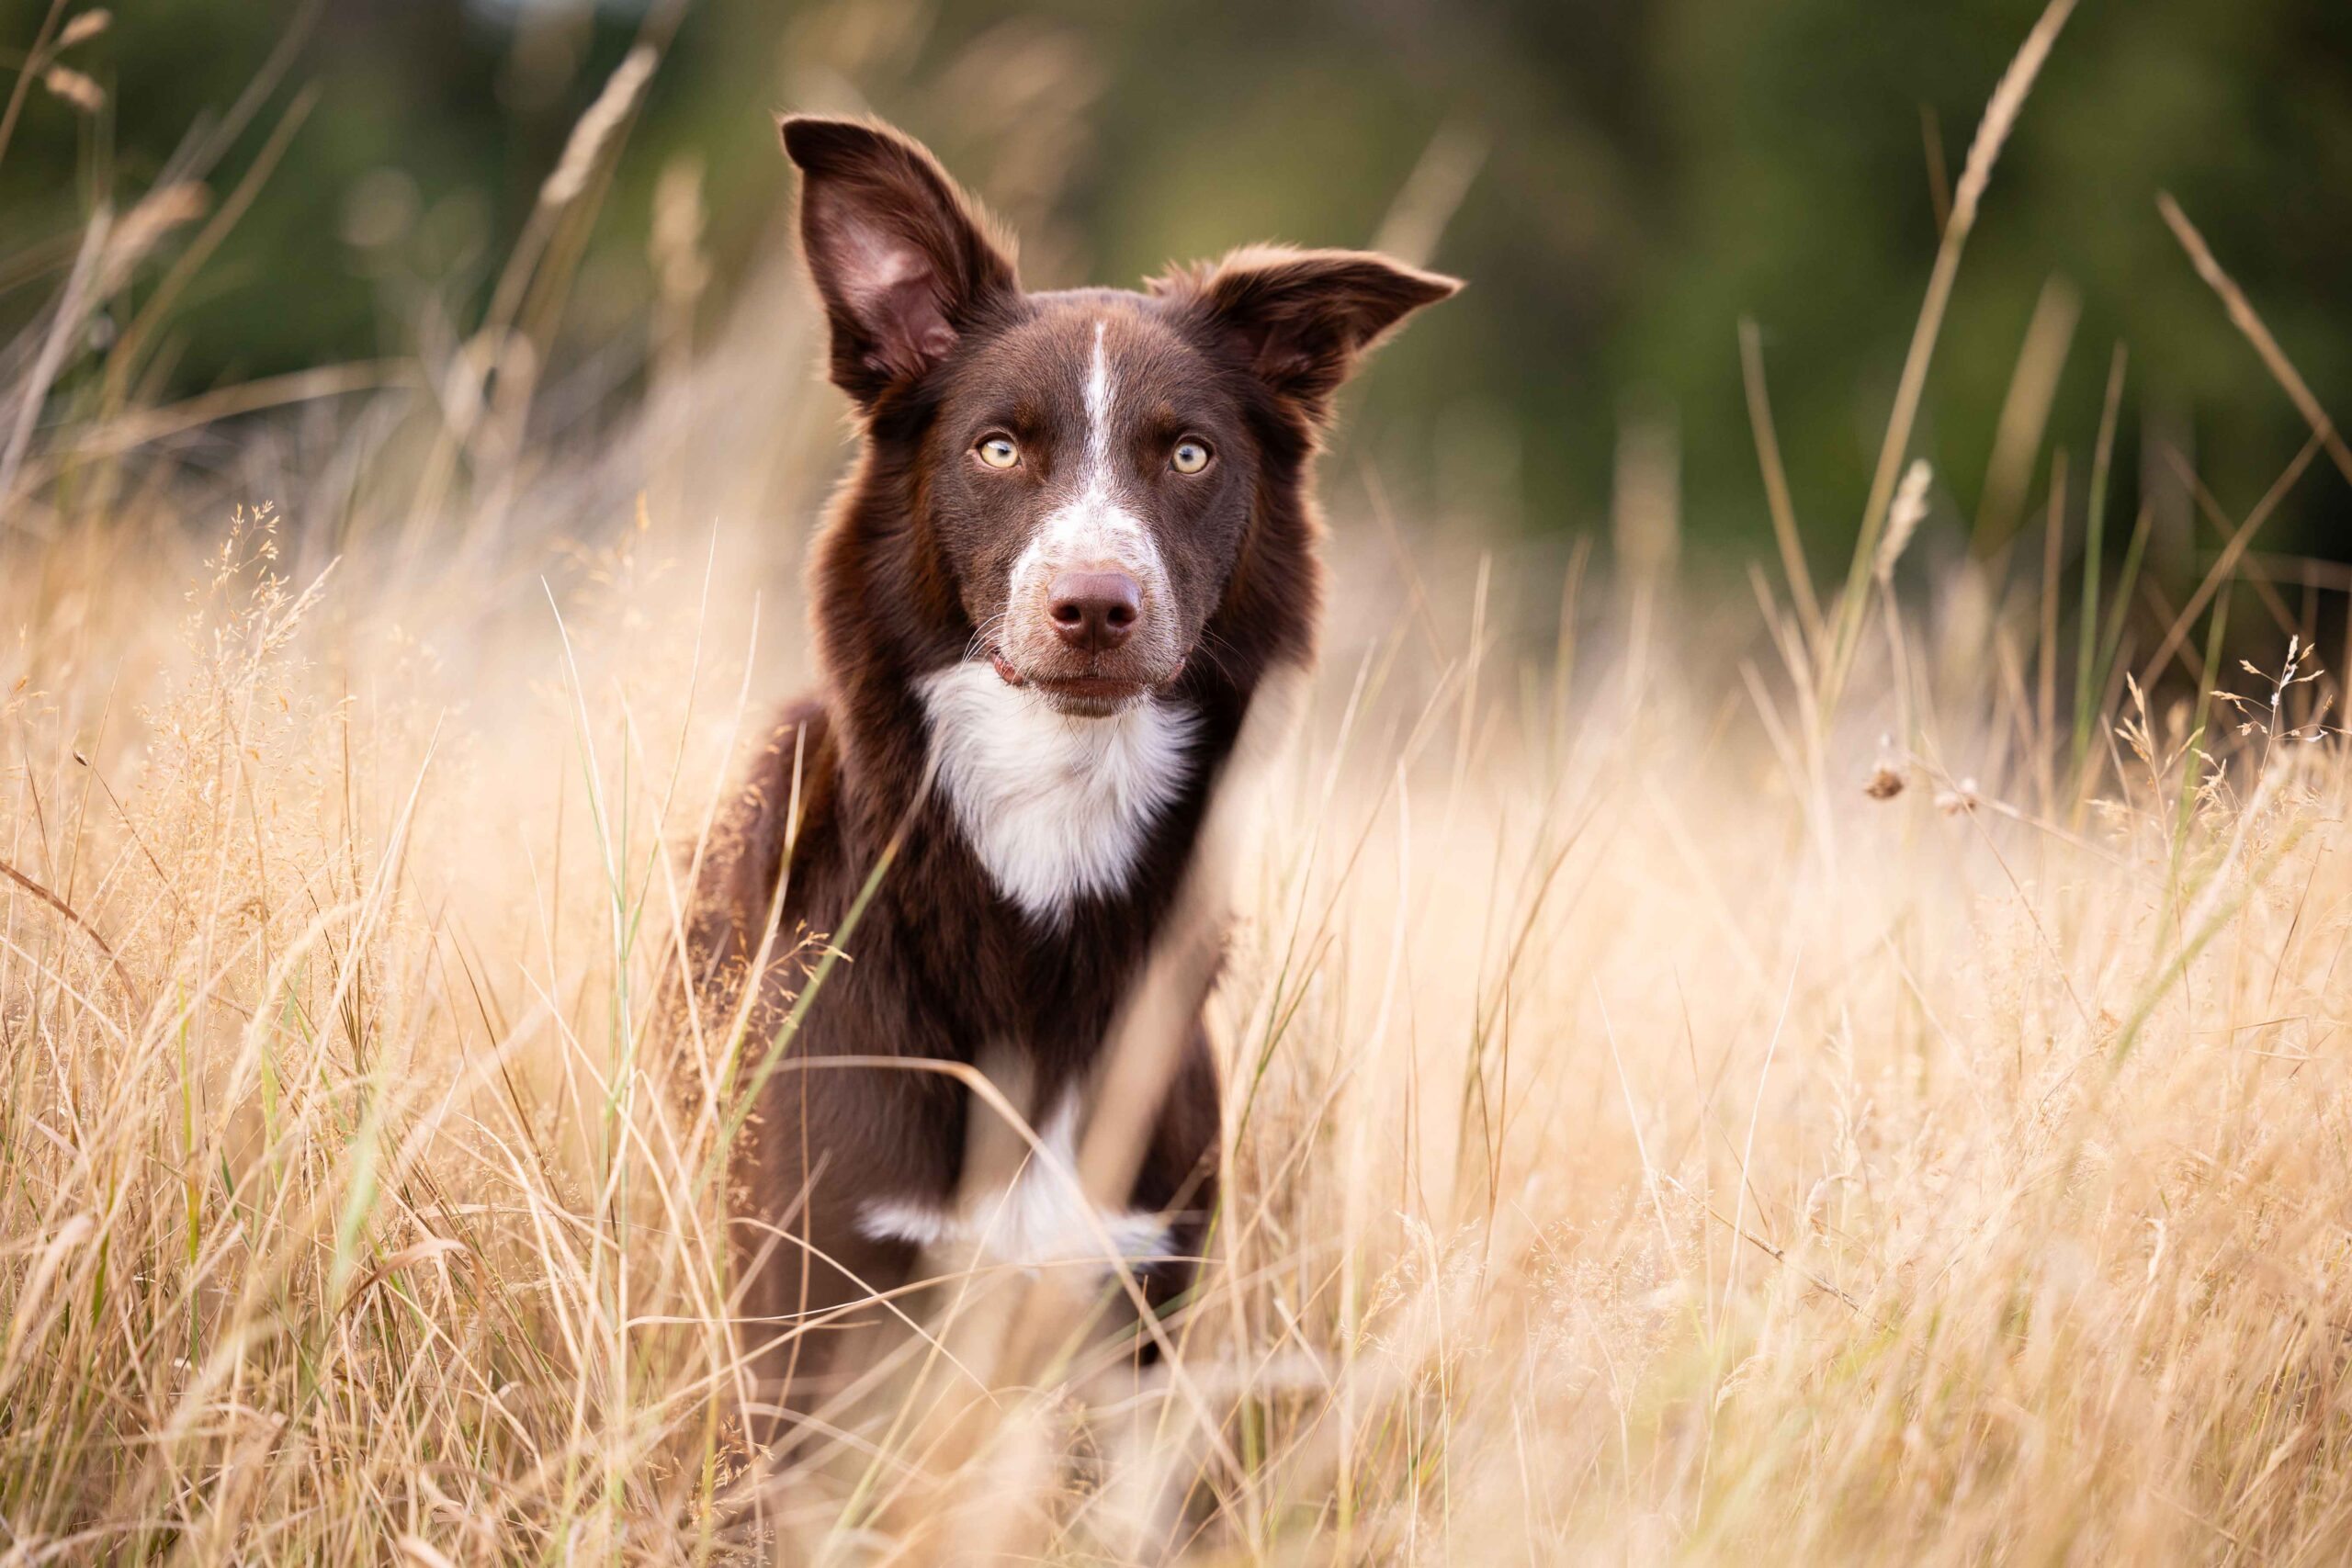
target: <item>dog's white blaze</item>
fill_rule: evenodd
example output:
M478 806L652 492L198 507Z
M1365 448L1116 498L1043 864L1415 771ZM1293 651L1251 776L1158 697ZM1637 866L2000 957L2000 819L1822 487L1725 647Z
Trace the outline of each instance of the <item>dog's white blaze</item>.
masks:
M928 714L938 777L967 840L1002 894L1033 919L1058 923L1078 897L1112 892L1123 885L1152 826L1187 782L1199 716L1190 708L1154 696L1099 718L1064 716L1030 690L1006 684L986 661L966 661L921 678L916 684Z
M1171 1241L1167 1229L1156 1214L1100 1209L1086 1201L1076 1174L1077 1107L1075 1098L1068 1095L1037 1130L1041 1148L1031 1155L1012 1184L953 1212L901 1200L874 1200L864 1205L860 1226L872 1240L903 1240L929 1249L953 1244L974 1248L987 1260L1029 1268L1091 1259L1108 1264L1111 1251L1129 1261L1164 1255Z
M1095 321L1090 367L1083 396L1088 420L1088 490L1099 489L1107 473L1113 390L1104 349L1105 321Z
M1116 389L1105 350L1105 321L1097 320L1081 398L1087 423L1086 449L1076 494L1048 515L1016 560L1010 578L1010 610L1038 599L1052 573L1067 570L1116 567L1136 577L1148 605L1166 603L1168 574L1148 530L1134 513L1119 502L1112 450L1112 434Z

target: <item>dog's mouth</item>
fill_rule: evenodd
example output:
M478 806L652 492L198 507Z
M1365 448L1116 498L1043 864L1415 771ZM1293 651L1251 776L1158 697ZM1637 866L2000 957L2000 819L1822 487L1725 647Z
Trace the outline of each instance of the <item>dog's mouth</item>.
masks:
M999 649L991 647L986 655L993 671L1006 685L1035 692L1059 712L1077 716L1103 716L1120 711L1173 685L1182 673L1185 663L1182 660L1164 678L1155 679L1093 672L1068 675L1022 671Z

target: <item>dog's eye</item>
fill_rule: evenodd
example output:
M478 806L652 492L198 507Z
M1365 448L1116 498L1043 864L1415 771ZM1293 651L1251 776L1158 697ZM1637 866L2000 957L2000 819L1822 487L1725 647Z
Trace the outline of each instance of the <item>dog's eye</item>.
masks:
M1210 450L1205 443L1196 438L1188 437L1176 444L1171 457L1171 466L1180 473L1189 475L1199 473L1208 466L1211 455Z
M997 434L982 439L974 449L982 463L993 469L1009 469L1019 462L1019 449L1011 437Z

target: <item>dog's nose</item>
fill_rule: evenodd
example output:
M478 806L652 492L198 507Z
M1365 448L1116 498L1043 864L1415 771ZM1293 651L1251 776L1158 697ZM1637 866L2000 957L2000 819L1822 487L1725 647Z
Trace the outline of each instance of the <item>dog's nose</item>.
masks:
M1048 612L1057 636L1069 646L1088 652L1104 652L1117 648L1129 637L1140 615L1140 588L1136 579L1123 570L1069 571L1056 576L1049 585Z

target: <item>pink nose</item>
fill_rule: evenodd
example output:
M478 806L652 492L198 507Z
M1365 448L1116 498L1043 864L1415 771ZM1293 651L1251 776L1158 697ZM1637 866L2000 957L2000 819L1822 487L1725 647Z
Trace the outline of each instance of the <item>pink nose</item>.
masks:
M1140 615L1140 588L1136 579L1122 570L1070 571L1059 574L1050 582L1048 614L1057 635L1069 647L1095 654L1116 649L1129 637Z

